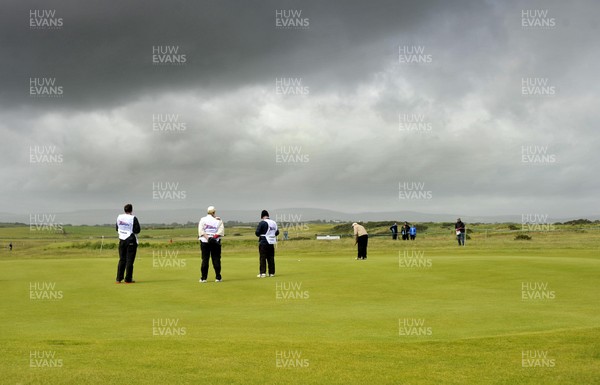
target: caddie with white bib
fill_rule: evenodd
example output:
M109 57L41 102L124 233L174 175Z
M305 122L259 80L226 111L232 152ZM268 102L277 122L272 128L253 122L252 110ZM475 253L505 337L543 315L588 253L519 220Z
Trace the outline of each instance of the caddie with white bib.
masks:
M224 226L221 218L215 217L216 209L212 206L207 207L207 215L200 220L198 227L198 231L200 243L202 261L201 264L201 277L199 282L204 283L206 282L209 268L209 260L211 258L216 277L216 282L221 282L222 279L221 274L221 237L224 236Z
M116 228L119 238L119 260L116 281L119 285L124 278L125 283L134 283L133 276L133 267L136 255L138 243L137 235L141 230L138 220L132 213L133 208L131 204L126 204L124 207L124 214L119 215L116 222Z
M267 269L268 264L268 273L271 278L275 275L275 263L274 259L275 255L275 246L279 232L276 222L269 218L269 214L265 209L261 213L261 219L254 234L259 238L259 273L257 277L262 278L266 277Z

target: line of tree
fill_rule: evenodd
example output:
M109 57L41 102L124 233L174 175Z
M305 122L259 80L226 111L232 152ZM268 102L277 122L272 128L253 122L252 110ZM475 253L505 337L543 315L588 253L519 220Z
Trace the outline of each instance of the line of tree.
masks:
M400 232L400 229L404 222L405 221L372 221L368 222L356 222L364 226L367 232L372 232L375 234L391 233L389 227L395 222L398 226L398 232ZM344 234L353 232L352 227L352 222L345 222L347 223L342 223L335 226L330 230L331 233ZM429 226L421 223L416 223L417 233L426 231Z

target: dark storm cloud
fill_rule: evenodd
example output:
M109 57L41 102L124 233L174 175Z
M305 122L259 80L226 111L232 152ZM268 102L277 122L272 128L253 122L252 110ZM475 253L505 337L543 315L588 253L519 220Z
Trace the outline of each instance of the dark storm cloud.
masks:
M127 102L144 94L176 89L183 90L202 88L217 92L259 82L271 82L275 76L307 76L314 73L316 83L322 71L330 88L338 83L351 83L366 76L391 47L380 47L382 51L369 53L368 44L384 36L399 35L427 18L432 9L444 13L444 2L402 4L394 1L379 1L365 5L361 2L342 2L304 1L300 2L186 1L157 2L133 1L119 3L58 1L52 2L31 2L13 1L3 6L1 29L4 60L0 69L2 86L1 95L4 105L33 104L27 93L29 77L56 77L57 82L64 86L65 94L61 103L35 102L35 108L62 108L72 106L79 108L93 109ZM299 9L310 21L310 29L306 31L279 31L274 28L275 9ZM176 67L152 65L152 47L165 45L176 46L187 56L187 65ZM44 29L32 31L29 27L29 12L34 11L56 10L56 18L63 18L63 27L57 30Z
M348 211L399 210L493 214L531 210L559 215L592 211L599 184L588 176L597 160L598 84L594 81L598 56L596 3L468 1L399 2L395 1L276 1L255 3L238 1L111 2L14 2L4 3L0 26L3 57L0 63L0 129L3 136L1 173L6 211L26 209L28 201L47 211L114 206L133 199L148 208L197 207L212 203L222 207L246 208L258 205L324 207ZM61 98L30 97L29 77L52 77L65 91ZM59 30L30 30L29 10L54 10L65 24ZM309 29L275 29L275 9L299 10L310 21ZM557 22L552 29L524 29L521 24L523 10L545 11ZM153 46L176 47L186 58L184 65L152 65ZM157 201L151 197L156 182L173 182L188 195L184 201ZM435 198L422 201L399 200L399 183L422 182ZM556 96L522 95L522 78L546 79L556 90ZM309 90L306 95L276 95L276 79L300 79ZM416 65L399 63L399 47L421 47L432 62ZM432 127L429 133L399 131L399 115L420 116ZM65 159L59 164L31 163L31 150L50 146ZM557 161L534 165L522 162L523 147L545 149ZM278 164L277 149L297 149L310 160L305 164ZM156 117L175 117L186 129L176 132L161 132L152 125ZM568 199L576 193L577 203Z

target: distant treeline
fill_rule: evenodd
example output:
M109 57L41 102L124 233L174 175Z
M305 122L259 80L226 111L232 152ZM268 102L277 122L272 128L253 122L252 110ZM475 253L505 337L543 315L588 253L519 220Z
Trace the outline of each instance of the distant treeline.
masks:
M398 230L400 233L400 227L403 225L404 221L371 221L367 222L357 222L364 226L367 232L378 233L391 233L390 227L395 223L398 225ZM348 222L346 223L338 224L331 229L331 232L344 234L347 233L352 233L353 231L351 226L352 222ZM423 232L429 228L428 224L418 223L415 225L418 233ZM427 223L430 225L433 223Z
M197 222L189 221L183 224L174 222L170 224L160 223L142 223L144 229L166 229L189 228L194 228L198 226ZM351 232L351 222L341 222L337 220L313 220L309 221L303 221L303 223L324 224L336 224L331 231L342 232ZM397 223L400 228L405 221L370 221L368 222L357 222L364 226L368 231L387 226L389 228L393 223ZM418 233L424 231L430 227L453 228L455 222L420 222L416 224ZM569 221L552 223L555 225L583 225L600 224L600 220L592 221L588 219L578 219ZM256 226L257 222L228 221L223 224L228 227ZM27 227L31 225L19 222L0 222L0 228L15 227ZM109 224L83 225L62 224L62 226L102 227L113 227L114 223ZM509 229L514 230L520 229L520 223L515 223L505 222ZM476 223L467 223L467 225L475 226L489 224L478 222Z
M558 222L554 224L573 225L594 224L600 224L600 220L591 221L587 219L576 219L578 220L574 220L561 223L559 222Z

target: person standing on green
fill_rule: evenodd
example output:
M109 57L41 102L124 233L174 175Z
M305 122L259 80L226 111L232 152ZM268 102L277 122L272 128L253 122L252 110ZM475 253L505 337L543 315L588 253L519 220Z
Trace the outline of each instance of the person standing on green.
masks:
M267 273L267 264L269 277L273 277L275 274L275 245L277 241L277 237L279 234L277 223L269 218L269 214L267 210L262 210L261 215L261 220L258 224L256 229L255 234L259 239L259 271L258 278L265 278Z
M357 223L352 224L355 242L355 245L357 245L357 260L363 260L367 259L368 234L365 228L361 225Z
M224 227L223 222L220 217L215 216L216 210L214 206L207 207L207 215L199 220L198 231L200 244L201 256L201 276L199 282L206 283L209 269L209 260L211 260L215 273L215 282L222 282L221 269L221 239L224 235Z
M127 284L136 282L133 279L133 270L138 244L137 234L139 234L141 230L137 217L132 214L133 208L131 204L126 204L124 207L124 213L119 215L116 222L116 228L119 238L119 259L116 279L116 283L120 284L124 279Z

